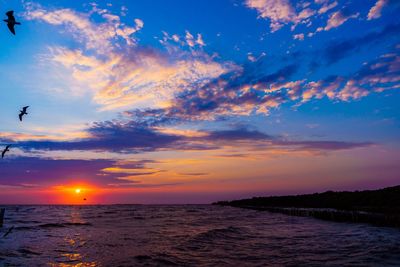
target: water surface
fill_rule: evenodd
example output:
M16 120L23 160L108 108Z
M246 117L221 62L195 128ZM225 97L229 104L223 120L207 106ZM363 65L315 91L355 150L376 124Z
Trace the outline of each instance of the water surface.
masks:
M228 207L205 205L161 205L157 206L137 205L111 205L102 206L7 206L5 222L1 236L9 227L14 226L14 230L5 238L0 238L0 266L283 266L400 266L400 229L378 227L362 224L337 223L302 217L295 217L273 213Z

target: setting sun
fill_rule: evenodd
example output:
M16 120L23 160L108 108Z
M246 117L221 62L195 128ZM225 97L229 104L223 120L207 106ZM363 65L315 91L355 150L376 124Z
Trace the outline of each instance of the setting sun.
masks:
M81 190L82 189L79 188L75 189L75 193L78 194L82 193L81 192Z

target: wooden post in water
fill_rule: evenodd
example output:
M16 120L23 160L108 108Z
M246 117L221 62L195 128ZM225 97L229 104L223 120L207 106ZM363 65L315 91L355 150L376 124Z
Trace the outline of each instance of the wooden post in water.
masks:
M3 225L5 211L5 208L0 208L0 229Z

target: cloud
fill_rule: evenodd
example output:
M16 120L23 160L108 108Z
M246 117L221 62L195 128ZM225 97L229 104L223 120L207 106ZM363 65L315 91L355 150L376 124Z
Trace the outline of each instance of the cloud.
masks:
M213 140L216 141L220 140L227 141L251 140L268 140L272 139L272 137L268 135L258 131L254 130L252 131L246 128L243 127L241 128L226 130L221 130L208 132L208 134L205 138L209 140Z
M97 123L87 130L91 137L70 141L50 141L42 140L20 141L14 145L26 151L42 150L43 151L83 150L106 151L125 153L136 153L142 151L175 150L199 150L218 149L220 142L247 140L264 140L271 139L271 137L263 133L245 128L240 128L227 130L211 131L201 131L202 135L189 135L167 134L157 130L157 127L152 127L130 121L125 123L105 121L107 122ZM103 169L106 172L119 171L119 168ZM137 174L136 167L130 167L124 166L124 169L135 169L134 173Z
M239 72L232 72L210 82L195 90L185 91L177 95L169 108L130 112L126 113L136 121L143 117L148 118L148 122L155 123L169 123L182 121L215 120L227 116L259 114L267 114L273 109L278 108L284 103L290 102L295 105L306 102L313 98L320 99L324 97L334 100L348 101L361 98L373 92L398 88L397 51L362 66L360 70L347 76L340 76L334 75L328 76L324 79L315 81L305 79L301 80L291 80L291 76L297 72L298 65L287 65L271 73L256 72L252 67L245 67ZM362 41L366 45L387 36L396 36L391 34L397 30L397 26L389 26L380 32L367 34L363 37L331 44L323 53L330 63L334 60L338 60L354 49L360 49L358 43Z
M111 47L111 52L102 56L88 52L87 46L91 44L91 33L82 32L83 37L75 37L87 44L83 48L71 49L60 47L51 47L48 59L66 71L78 85L79 92L86 92L92 96L92 100L104 110L114 109L121 110L143 110L136 113L136 118L151 115L152 119L169 121L212 120L226 116L265 114L289 101L297 101L304 102L314 97L320 98L326 95L331 99L349 100L359 98L366 95L368 90L361 93L361 87L357 88L346 78L336 82L334 91L332 84L327 86L325 81L292 80L291 78L301 66L297 64L289 64L273 71L266 72L256 66L264 62L249 53L249 60L255 64L239 66L231 62L219 62L200 49L204 44L201 34L197 34L197 38L187 30L185 36L181 37L175 34L171 36L165 32L162 41L167 51L146 48L139 46L120 47L113 37L106 37L108 43ZM295 24L315 13L305 4L297 14L288 1L273 1L261 0L245 2L250 6L259 10L263 17L271 17L271 20L290 21ZM361 38L332 43L323 51L323 57L331 64L360 47L393 34L398 31L398 25L392 25L379 32L371 33ZM96 7L93 11L100 15L107 21L103 23L93 22L89 15L69 11L67 19L58 15L60 10L50 11L51 16L44 21L56 25L79 25L76 21L80 21L95 31L99 25L117 23L121 27L120 18ZM336 27L353 16L346 8L331 15L325 28ZM31 7L28 12L33 19L44 20L34 12L43 12L41 8ZM70 30L73 35L78 34L79 26L73 26ZM304 40L304 33L294 35L295 39ZM188 45L186 50L168 43ZM340 86L347 88L340 94L335 91ZM135 23L139 29L144 25L139 19ZM316 4L328 5L329 1L321 1ZM264 9L270 5L278 6L275 9ZM60 16L65 22L57 22ZM100 147L92 142L89 146ZM280 14L270 15L275 10Z
M272 136L254 129L250 129L243 126L225 129L213 130L200 130L203 135L169 135L159 132L156 127L139 125L131 121L124 123L108 122L98 123L88 130L92 135L92 137L73 141L47 141L43 140L27 141L21 141L13 145L29 152L33 150L52 151L91 150L105 152L133 153L144 152L164 151L219 150L225 147L234 147L244 149L259 150L264 151L276 149L290 151L331 151L364 147L372 143L366 143L330 141L302 141L286 140L279 136ZM154 161L131 161L95 160L91 161L85 160L77 160L76 164L83 164L85 167L94 165L98 169L98 173L106 174L124 180L139 176L150 176L164 171L165 170L149 168L145 165L155 163Z
M100 176L96 174L101 173L101 169L111 165L114 161L110 160L56 160L47 158L25 157L18 157L1 162L0 175L3 179L2 184L13 185L19 185L24 183L45 185L59 183L69 183L72 181L80 181L81 179L96 184L105 184L113 180L113 176Z
M385 54L381 56L377 59L368 63L363 65L363 66L359 71L355 73L354 78L357 83L368 88L370 92L381 92L386 90L397 89L399 88L400 78L400 56L396 53L391 54Z
M129 182L122 183L124 182L118 183L112 183L107 185L113 187L134 188L156 188L174 186L180 185L183 183L158 183L154 184L138 182L134 181L129 181Z
M305 8L307 9L304 9L298 14L297 19L300 21L308 18L312 16L317 13L312 9L310 8Z
M105 109L115 109L127 107L164 107L169 105L169 101L179 92L201 86L212 79L235 67L231 63L223 64L215 62L205 54L195 57L185 54L173 56L151 49L143 49L139 48L121 55L112 53L104 60L82 55L82 51L73 51L66 49L53 50L52 60L63 65L71 74L74 79L94 93L93 100Z
M396 40L399 34L400 30L400 24L391 24L384 27L381 31L377 31L371 32L361 37L356 38L347 40L336 41L329 44L323 51L323 56L329 65L330 64L334 63L350 54L360 50L365 47L372 44L379 42L387 41L388 39L392 39Z
M219 63L202 51L186 51L178 49L165 51L139 46L136 39L133 35L143 27L144 23L139 19L134 20L134 26L127 26L121 20L119 16L111 14L106 9L99 9L94 4L92 13L86 14L67 9L47 10L35 4L26 4L25 17L30 20L38 20L52 25L64 27L82 46L74 49L56 46L50 47L49 54L42 58L53 63L53 70L71 77L70 81L65 90L75 89L74 96L89 94L102 110L120 109L128 107L164 107L169 105L169 101L179 92L198 87L217 77L238 67L230 62ZM186 40L189 46L194 49L205 45L202 35L197 33L197 39L187 31ZM95 21L90 17L93 13L98 14L103 18L104 22ZM120 39L126 42L121 44Z
M297 40L295 39L302 41L304 40L304 35L302 32L301 34L297 34L293 35L293 39L294 39Z
M340 90L336 96L338 98L344 101L348 101L350 99L358 99L362 97L367 96L369 93L369 91L362 87L358 85L358 83L354 80L351 80L347 81L343 89Z
M185 36L186 42L189 47L194 47L197 45L201 47L206 45L205 44L202 38L202 36L201 34L197 34L197 39L195 39L193 35L188 31L186 31L186 35ZM178 41L179 39L180 38L176 35L174 35L172 36L173 40Z
M91 95L93 101L105 109L125 109L121 116L125 119L95 123L85 130L87 134L69 141L47 140L43 138L19 140L18 146L27 151L42 150L54 151L61 150L84 150L129 153L168 150L196 150L217 149L232 141L251 141L272 144L274 138L266 134L245 128L211 131L194 130L190 133L175 129L169 130L170 125L196 121L210 121L240 115L267 114L285 103L300 104L315 98L319 99L325 97L333 100L348 101L361 98L373 92L396 87L398 71L395 57L388 57L367 67L350 77L331 76L317 80L300 79L295 76L301 67L299 59L294 63L283 62L263 68L264 60L254 57L242 67L228 61L222 62L204 52L204 43L202 35L185 32L184 36L164 32L161 42L166 50L141 47L127 26L121 22L120 17L93 6L93 13L101 16L100 21L92 19L91 14L80 13L67 9L49 10L33 5L28 5L26 18L65 27L82 46L74 49L52 46L47 59L54 63L80 85L79 89ZM297 24L315 15L315 11L303 4L298 13L289 1L247 0L246 5L257 10L262 18L270 18L272 27L280 27L285 23ZM398 25L391 25L379 32L374 32L360 38L332 43L324 50L323 57L330 64L365 45L398 32ZM337 27L349 19L358 15L343 9L330 15L325 31ZM140 30L145 23L136 18L133 29ZM294 35L295 39L304 40L304 33ZM330 1L319 1L318 4L327 5ZM101 39L93 38L98 33Z
M260 53L258 57L255 56L255 54L254 56L252 52L249 52L247 55L247 59L251 62L256 62L266 56L266 53L264 52Z
M262 113L267 114L270 109L278 107L282 103L286 101L286 97L277 90L273 91L269 91L269 86L277 87L294 74L298 70L298 65L294 64L290 64L279 69L271 73L254 73L250 67L246 68L239 72L232 72L210 82L199 88L179 94L174 100L173 104L168 113L172 116L177 116L188 119L205 119L212 120L220 116L228 115L232 116L237 115L248 115L252 113Z
M198 172L191 172L187 173L179 173L180 175L189 176L204 176L209 174L210 173Z
M359 15L359 13L352 14L348 14L348 11L342 10L332 13L327 21L327 25L324 28L325 31L328 31L334 28L338 27L344 23L348 20L353 18L357 18Z
M136 44L136 40L132 35L143 28L144 22L139 19L134 19L135 25L133 26L128 26L122 23L119 16L110 14L106 9L98 13L107 21L97 25L91 22L88 14L80 13L69 9L47 10L43 8L40 5L29 2L25 4L26 13L25 11L24 16L27 20L39 20L54 25L64 25L69 33L73 34L73 37L85 45L86 49L94 50L98 53L106 53L112 51L112 40L116 40L120 38L124 40L126 44L131 46Z
M274 145L280 145L292 147L295 149L303 150L320 151L332 151L352 149L359 148L368 147L374 145L374 143L368 142L353 142L331 141L278 141L274 143L276 144Z
M246 3L247 7L254 9L256 9L258 13L261 18L267 18L270 20L270 24L271 32L274 32L280 29L285 23L292 22L296 21L297 16L295 11L289 1L285 0L247 0Z
M384 6L388 4L388 0L378 0L375 4L369 11L368 15L367 16L368 20L376 19L380 17L381 17L381 12Z
M325 3L323 3L323 5L318 11L319 14L323 14L327 12L332 9L338 5L338 2L336 1L333 2L328 4L327 2Z
M306 2L293 6L289 0L246 0L245 5L249 8L257 10L260 18L267 19L270 21L271 32L274 32L280 29L285 25L292 24L291 28L292 32L299 24L304 24L310 27L315 19L319 18L326 13L339 5L337 1L329 2L331 1L315 1L315 5L323 5L320 7L311 8L311 3ZM326 27L320 27L314 32L306 34L311 37L317 32L324 30L326 31L338 27L351 18L357 18L360 13L352 14L348 14L348 10L346 8L330 14Z
M6 186L12 188L20 188L45 187L56 185L67 185L73 183L79 183L83 181L92 185L97 186L132 187L144 188L151 187L153 188L176 185L178 183L166 183L155 181L150 181L149 177L153 174L163 171L155 169L148 170L147 164L156 163L148 160L122 162L111 160L104 160L100 159L92 160L60 159L29 157L17 157L15 158L0 162L0 174L3 180L0 186ZM146 182L139 180L134 180L133 176L135 179L146 178Z
M91 137L70 141L65 141L61 142L53 141L38 140L32 141L20 141L17 146L29 150L87 150L110 151L124 152L125 151L142 151L166 148L173 143L181 139L180 136L161 133L153 130L150 128L132 121L126 123L105 121L107 122L102 122L96 123L86 131Z
M400 58L396 52L391 54L385 54L377 59L363 65L359 70L351 74L347 77L334 76L330 76L323 80L315 82L308 82L305 86L305 90L301 91L303 103L313 98L319 99L325 96L333 100L337 99L338 100L347 101L362 98L374 92L381 92L387 90L398 89L400 81Z

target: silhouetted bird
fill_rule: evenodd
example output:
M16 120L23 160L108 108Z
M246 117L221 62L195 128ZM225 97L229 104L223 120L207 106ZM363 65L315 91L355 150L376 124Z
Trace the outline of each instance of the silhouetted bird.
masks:
M88 199L85 198L82 200L86 201Z
M22 119L23 115L27 115L29 113L26 112L28 107L30 106L25 106L21 111L20 109L19 120L22 121Z
M15 31L14 26L17 25L21 25L21 23L17 22L16 21L14 15L13 16L14 11L10 10L12 11L8 11L6 14L8 18L5 20L3 21L7 22L7 25L12 34L16 35L15 34Z
M14 228L14 226L13 226L10 228L9 229L3 236L3 238L7 237L12 231Z
M6 147L2 152L2 158L4 158L5 153L8 151L10 151L9 148L11 145L7 145Z

